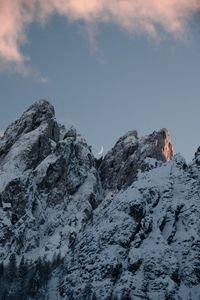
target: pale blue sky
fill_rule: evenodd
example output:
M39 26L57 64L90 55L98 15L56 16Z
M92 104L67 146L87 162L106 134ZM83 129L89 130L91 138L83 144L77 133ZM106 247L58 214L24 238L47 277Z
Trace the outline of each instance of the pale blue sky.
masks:
M49 99L55 106L57 118L64 122L74 124L86 139L93 147L96 153L103 144L106 151L111 147L118 138L128 130L137 129L140 136L165 127L170 130L172 141L176 152L180 152L190 161L200 143L199 125L200 101L200 36L195 22L191 28L190 36L180 41L163 33L162 39L159 43L150 39L146 35L136 37L128 34L111 25L101 26L97 37L98 51L93 53L82 24L78 23L69 24L62 17L54 17L43 30L35 23L29 28L28 37L28 43L23 47L23 52L31 57L29 64L33 69L40 71L42 75L48 77L48 83L42 83L30 77L25 77L12 73L0 73L1 98L0 96L1 111L0 128L4 129L12 121L17 117L34 101L40 98Z

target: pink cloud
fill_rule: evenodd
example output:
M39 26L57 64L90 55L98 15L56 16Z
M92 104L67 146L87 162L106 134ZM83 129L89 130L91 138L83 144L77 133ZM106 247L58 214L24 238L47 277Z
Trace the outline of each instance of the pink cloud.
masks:
M145 33L153 37L157 36L157 25L161 26L165 31L175 36L182 35L185 31L189 22L194 14L200 10L200 0L0 0L0 19L1 23L0 30L0 62L14 64L20 68L24 69L26 58L22 52L21 47L26 41L27 36L26 31L27 27L34 21L45 24L53 14L62 15L72 22L82 21L91 26L101 23L114 23L123 29L127 30L132 33Z
M29 5L24 3L29 1L19 0L0 0L0 19L1 23L0 30L0 56L6 60L11 62L20 63L26 59L20 51L20 46L26 41L26 37L25 30L27 25L31 23L34 19L34 1L30 1Z

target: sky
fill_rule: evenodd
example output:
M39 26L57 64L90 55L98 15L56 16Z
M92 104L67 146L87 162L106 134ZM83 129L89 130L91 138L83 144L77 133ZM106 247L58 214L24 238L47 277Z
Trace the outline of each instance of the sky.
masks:
M146 1L140 0L32 0L0 0L0 20L2 25L0 29L0 83L1 93L0 102L1 108L0 133L31 104L38 99L48 99L55 107L57 119L68 126L73 124L93 148L95 155L103 145L105 152L111 148L118 138L129 130L136 129L140 136L148 134L164 127L169 129L175 153L180 152L189 162L193 157L195 152L200 143L200 120L199 116L200 108L200 19L199 15L200 5L198 0L152 0Z

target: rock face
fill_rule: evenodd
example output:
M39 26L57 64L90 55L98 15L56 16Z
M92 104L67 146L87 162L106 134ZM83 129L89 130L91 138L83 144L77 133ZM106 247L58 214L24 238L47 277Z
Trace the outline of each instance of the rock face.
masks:
M179 155L174 155L168 132L165 128L144 137L138 137L137 131L131 131L118 140L114 147L100 161L96 161L89 146L73 127L67 130L56 121L53 107L49 102L42 100L35 103L16 121L10 125L0 141L0 299L48 299L52 300L91 299L137 299L159 300L164 299L199 299L200 295L200 153L199 148L191 164L187 165L184 159Z
M75 133L71 134L72 128L63 137L63 130L54 117L54 108L46 101L39 101L30 107L22 116L22 117L9 126L0 142L0 170L1 174L0 189L0 213L1 221L0 256L2 260L6 260L12 251L20 255L25 254L28 258L35 254L37 258L45 255L49 257L53 255L55 250L60 251L68 246L70 231L74 231L79 230L92 211L90 201L91 195L94 195L93 205L97 205L98 201L97 171L95 168L95 160L89 147L81 136Z
M108 152L103 161L100 167L100 174L103 186L107 190L119 190L132 184L133 181L136 180L137 176L139 170L145 170L148 168L148 164L146 164L145 159L149 157L164 162L170 160L174 155L173 148L170 141L168 129L163 129L158 132L154 132L150 135L145 137L139 138L137 132L138 131L131 131L119 139L113 148Z

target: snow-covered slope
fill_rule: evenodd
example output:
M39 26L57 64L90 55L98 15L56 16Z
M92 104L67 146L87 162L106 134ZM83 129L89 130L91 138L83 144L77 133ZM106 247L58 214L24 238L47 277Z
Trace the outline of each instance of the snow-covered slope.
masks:
M164 129L144 137L138 137L137 131L131 131L118 140L114 147L100 160L95 160L90 147L74 128L66 129L56 121L53 106L48 102L43 100L35 103L16 121L8 127L0 141L0 261L0 299L109 299L159 299L200 299L200 150L196 152L194 160L189 166L180 155L174 155L168 131Z

